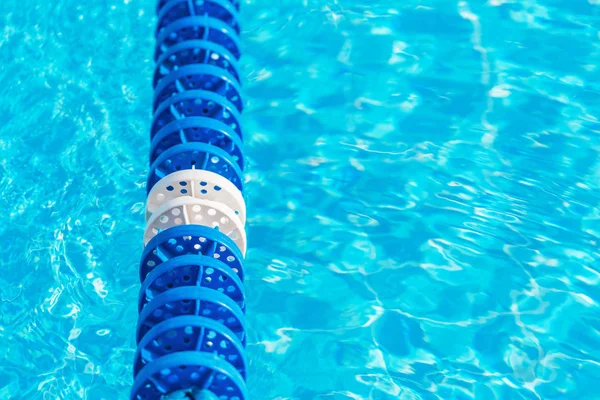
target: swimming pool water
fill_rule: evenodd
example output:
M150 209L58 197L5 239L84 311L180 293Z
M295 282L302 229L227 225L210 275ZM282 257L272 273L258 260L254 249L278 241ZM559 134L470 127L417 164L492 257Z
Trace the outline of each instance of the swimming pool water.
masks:
M248 106L245 114L249 243L247 263L249 397L259 400L360 399L600 399L600 267L600 157L600 2L596 0L379 0L246 0L243 6L244 70ZM2 262L0 280L0 399L128 399L131 382L138 283L137 262L141 253L152 91L154 0L60 0L48 2L6 0L1 3L0 48L0 189Z

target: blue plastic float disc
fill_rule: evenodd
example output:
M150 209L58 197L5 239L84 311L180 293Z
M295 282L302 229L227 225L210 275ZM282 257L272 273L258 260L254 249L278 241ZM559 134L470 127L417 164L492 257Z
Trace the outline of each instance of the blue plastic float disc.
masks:
M158 295L173 288L188 286L195 286L208 288L224 294L234 301L243 311L245 307L245 296L242 282L238 275L225 263L215 258L201 255L184 255L167 260L154 269L146 276L140 289L139 304L139 312L149 302Z
M176 1L180 1L178 0L159 0L156 10L157 14L159 14L161 9L166 5L170 3ZM228 0L235 8L235 9L239 11L240 5L240 4L239 0Z
M168 260L185 255L202 255L215 258L223 262L237 274L242 282L244 278L242 254L232 239L212 228L199 225L183 225L174 227L159 233L147 243L142 254L140 265L140 281L144 281L150 272Z
M157 131L171 122L189 117L205 117L220 121L232 128L241 139L242 133L240 126L241 116L235 105L230 102L227 98L213 92L204 90L190 90L176 94L160 103L154 114L151 129L151 137L154 137Z
M220 121L205 117L187 117L180 120L172 121L157 132L154 136L151 143L150 158L151 163L155 161L160 155L169 149L179 144L183 144L191 142L200 142L215 146L223 150L230 155L232 160L236 162L241 171L244 167L243 150L243 145L241 140L237 133L228 125Z
M239 20L239 16L235 7L228 0L207 0L199 1L178 0L170 2L159 10L158 17L157 33L166 26L181 18L206 15L222 21L230 26L235 30L236 34L240 33Z
M240 373L229 363L223 360L218 355L201 352L191 351L170 354L160 358L142 368L134 381L130 400L161 400L162 396L176 391L195 387L209 390L222 400L243 400L247 398L244 380Z
M204 317L194 316L178 316L162 322L151 329L140 342L136 353L134 367L134 378L145 365L169 354L185 351L196 351L215 354L235 367L245 379L246 373L246 363L243 345L232 331L221 323Z
M184 66L172 72L160 80L155 88L154 101L154 111L158 108L160 104L173 96L185 91L196 90L203 90L215 93L221 95L234 104L240 113L243 109L243 101L241 95L241 89L236 78L230 74L227 70L211 65L194 64Z
M156 60L171 47L182 42L192 40L207 40L222 45L234 55L237 60L241 56L239 39L234 29L222 21L217 19L205 16L195 16L180 19L160 30L157 35L157 43L154 58Z
M233 183L238 189L242 190L242 172L236 162L223 150L217 147L203 143L187 143L174 146L160 155L151 165L147 183L147 193L163 177L173 172L188 169L199 169L211 171L221 175Z
M172 71L182 66L196 64L207 64L222 68L226 70L240 82L239 67L237 60L231 52L219 44L204 40L191 40L179 43L171 47L165 52L160 57L156 62L156 67L153 80L154 88L160 79Z
M180 315L192 315L201 316L215 320L223 324L233 331L243 344L245 343L245 317L238 305L225 295L210 289L199 287L179 287L159 294L145 306L139 316L136 336L138 343L151 328L163 321Z

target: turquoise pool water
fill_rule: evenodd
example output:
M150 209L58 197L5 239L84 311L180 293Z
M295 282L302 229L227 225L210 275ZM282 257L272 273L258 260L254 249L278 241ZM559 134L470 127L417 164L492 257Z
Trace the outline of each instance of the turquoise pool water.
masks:
M600 399L600 251L600 157L600 2L596 0L380 0L246 0L243 9L245 53L243 61L247 99L247 193L250 246L246 262L251 400L362 399ZM2 264L0 278L0 399L127 399L131 383L138 288L137 263L141 253L150 120L154 1L104 0L39 2L6 0L1 3L0 48L0 188Z

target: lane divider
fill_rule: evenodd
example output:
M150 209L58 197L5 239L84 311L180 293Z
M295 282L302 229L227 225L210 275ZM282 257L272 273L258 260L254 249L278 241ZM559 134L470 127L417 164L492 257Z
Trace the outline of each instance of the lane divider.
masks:
M240 82L239 0L159 0L157 6L158 22L156 32L153 115L151 130L150 166L147 183L146 227L143 238L144 248L140 263L139 317L136 334L137 348L134 364L134 381L131 400L192 399L246 400L247 396L245 380L247 375L244 274L243 259L247 248L246 223L246 206L242 192L244 159L241 114L244 104Z

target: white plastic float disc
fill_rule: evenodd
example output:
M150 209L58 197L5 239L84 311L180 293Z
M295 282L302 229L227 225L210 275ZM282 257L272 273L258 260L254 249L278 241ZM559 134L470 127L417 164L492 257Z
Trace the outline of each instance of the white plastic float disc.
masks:
M167 202L173 199L187 196L221 203L226 205L235 212L243 225L245 225L246 219L246 206L241 191L232 183L222 176L210 171L195 169L179 171L169 174L156 183L148 195L146 211L146 219L149 220L151 215L155 213L157 209Z
M187 196L173 199L160 206L152 215L148 221L144 235L144 246L158 233L171 227L183 225L201 225L217 229L232 239L244 256L246 249L246 234L243 226L238 216L228 207L222 203L194 198Z

